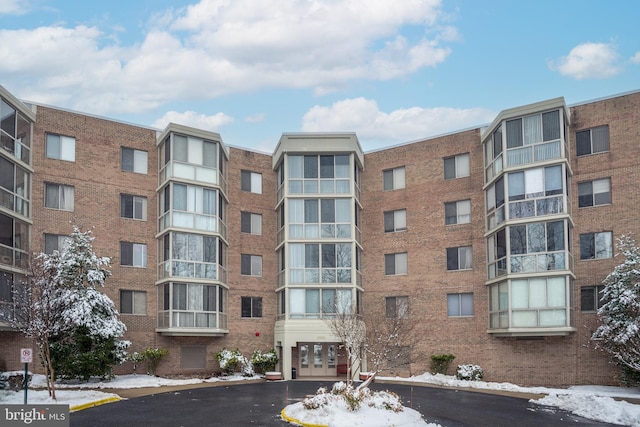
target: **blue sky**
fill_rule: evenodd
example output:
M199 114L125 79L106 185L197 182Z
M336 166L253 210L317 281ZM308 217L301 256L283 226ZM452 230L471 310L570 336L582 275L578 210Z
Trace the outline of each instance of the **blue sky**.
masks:
M19 98L138 124L163 128L170 121L221 133L224 143L271 153L283 132L307 132L355 131L365 151L485 124L501 110L564 95L568 105L640 89L640 33L638 29L639 1L551 0L524 1L508 0L121 0L95 2L83 0L0 0L0 84Z

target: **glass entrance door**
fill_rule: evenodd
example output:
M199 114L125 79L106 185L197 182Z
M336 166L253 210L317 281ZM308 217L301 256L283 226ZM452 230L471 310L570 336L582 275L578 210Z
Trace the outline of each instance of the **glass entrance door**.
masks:
M336 376L336 363L337 356L335 343L304 343L299 345L298 349L299 355L299 371L301 376Z

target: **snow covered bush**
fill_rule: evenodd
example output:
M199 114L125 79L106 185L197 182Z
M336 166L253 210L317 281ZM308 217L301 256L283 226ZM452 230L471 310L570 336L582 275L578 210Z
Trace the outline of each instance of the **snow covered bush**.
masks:
M395 393L387 391L372 391L367 387L358 387L354 388L351 384L347 384L343 382L338 382L334 384L330 393L327 392L327 388L322 388L318 389L315 395L304 399L302 403L305 409L313 410L321 408L335 402L339 402L344 405L346 409L353 412L357 411L364 405L374 408L387 410L400 413L403 409L400 399Z
M483 371L481 367L477 365L469 364L463 365L458 365L456 374L456 378L460 380L478 381L483 379Z
M257 349L253 353L251 359L252 364L259 372L264 373L274 371L275 367L279 360L275 350L273 348L264 353Z
M456 357L452 354L439 354L431 356L431 369L432 373L436 374L440 373L446 375L449 368L450 364Z
M240 365L241 367L242 376L253 376L255 373L251 361L244 357L238 349L232 350L224 348L218 352L213 354L224 373L228 375L232 375Z

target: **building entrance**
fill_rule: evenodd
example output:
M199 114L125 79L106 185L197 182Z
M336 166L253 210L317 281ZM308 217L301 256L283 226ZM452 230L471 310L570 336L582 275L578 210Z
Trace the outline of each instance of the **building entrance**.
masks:
M337 343L302 343L298 345L299 359L299 374L302 376L337 376Z

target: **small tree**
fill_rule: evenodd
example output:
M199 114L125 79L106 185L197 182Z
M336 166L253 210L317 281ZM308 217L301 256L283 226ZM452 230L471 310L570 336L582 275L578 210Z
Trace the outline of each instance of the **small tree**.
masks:
M626 259L618 266L603 281L604 288L602 298L603 303L598 311L598 316L602 323L593 334L592 339L596 347L609 353L616 362L635 371L640 371L640 250L633 239L628 236L621 236L616 243L619 251Z
M351 385L355 370L361 363L361 356L363 347L366 340L366 327L364 322L357 313L356 309L352 305L350 301L343 301L337 298L333 307L329 307L324 311L335 313L332 317L328 317L325 321L331 330L344 346L347 358L347 385Z
M50 396L55 400L55 372L56 364L69 363L74 366L72 360L54 360L55 351L60 351L65 359L77 357L76 362L87 356L64 347L76 345L75 340L80 334L93 342L111 342L112 350L107 357L115 364L123 361L129 342L116 340L126 332L126 327L119 319L112 300L98 290L110 274L108 269L110 260L106 257L99 257L93 252L91 231L83 232L74 226L73 231L66 241L62 251L55 251L51 254L42 253L33 259L31 273L26 284L17 287L14 297L16 308L14 316L9 321L12 326L36 341L40 358L43 364Z

